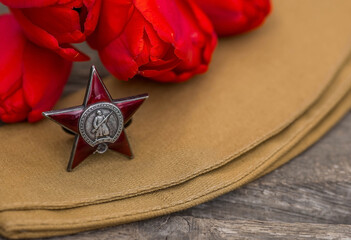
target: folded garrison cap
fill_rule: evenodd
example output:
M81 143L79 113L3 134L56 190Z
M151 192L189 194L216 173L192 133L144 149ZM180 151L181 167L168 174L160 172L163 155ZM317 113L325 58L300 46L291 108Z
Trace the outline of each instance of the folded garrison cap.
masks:
M291 159L316 141L342 117L351 108L351 1L345 0L288 0L273 2L274 10L264 26L256 31L236 37L221 40L213 58L209 72L181 84L163 84L137 79L125 83L109 77L105 82L112 96L116 98L148 92L151 97L136 114L133 123L127 130L136 157L131 161L114 152L91 156L71 173L66 173L66 164L69 157L74 138L64 133L60 127L46 119L33 125L25 123L1 126L0 134L0 234L10 238L33 238L67 234L149 218L181 210L209 200L243 185L273 170ZM57 105L57 109L81 104L84 94L83 90L64 99Z

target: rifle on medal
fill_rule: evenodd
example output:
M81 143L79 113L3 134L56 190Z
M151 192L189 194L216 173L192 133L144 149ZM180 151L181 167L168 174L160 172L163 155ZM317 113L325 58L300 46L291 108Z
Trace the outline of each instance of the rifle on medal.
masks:
M96 133L96 132L100 127L102 124L106 122L108 118L112 115L113 111L111 111L98 125L95 129L92 130L92 133Z

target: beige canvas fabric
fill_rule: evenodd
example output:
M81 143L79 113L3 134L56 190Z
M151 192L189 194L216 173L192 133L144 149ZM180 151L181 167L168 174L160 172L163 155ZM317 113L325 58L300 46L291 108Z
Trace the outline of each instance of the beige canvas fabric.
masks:
M134 117L134 121L127 131L136 159L129 160L114 152L92 156L71 173L67 173L65 169L74 139L62 131L59 126L47 120L34 125L24 124L7 125L1 128L0 135L2 149L0 155L0 233L10 238L49 236L76 232L148 218L183 209L208 200L234 189L278 167L306 148L321 136L347 112L351 105L351 63L349 57L351 50L351 2L347 0L332 1L328 0L288 0L274 2L274 11L264 26L257 31L237 37L221 40L212 62L210 72L182 84L161 84L143 80L121 82L111 78L105 82L114 98L147 92L151 96ZM84 90L61 101L56 108L82 104Z

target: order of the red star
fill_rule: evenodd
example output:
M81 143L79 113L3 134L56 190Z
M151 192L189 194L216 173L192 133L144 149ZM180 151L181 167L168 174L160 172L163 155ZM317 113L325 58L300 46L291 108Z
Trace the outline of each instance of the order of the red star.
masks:
M91 69L91 74L83 105L60 110L55 110L43 113L44 116L59 124L76 135L69 163L66 171L71 171L87 158L90 155L97 151L98 146L92 146L87 143L81 135L79 129L79 120L86 109L90 106L97 103L111 103L118 107L123 116L123 122L126 123L131 120L132 117L143 102L148 98L148 94L144 94L126 98L113 100L108 91L103 83L94 66ZM111 142L107 144L108 148L125 155L131 159L133 156L123 125L123 130L115 142Z

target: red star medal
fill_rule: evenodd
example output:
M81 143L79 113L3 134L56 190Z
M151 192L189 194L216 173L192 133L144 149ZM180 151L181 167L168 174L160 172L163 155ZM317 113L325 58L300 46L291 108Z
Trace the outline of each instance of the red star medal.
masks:
M60 110L56 110L42 113L44 116L63 126L63 127L76 135L67 171L71 171L76 167L90 155L94 153L103 153L110 149L133 159L133 155L124 128L126 123L130 121L133 115L144 101L148 98L148 94L144 94L136 96L121 99L113 100L110 95L97 72L94 66L91 69L90 78L83 105Z

